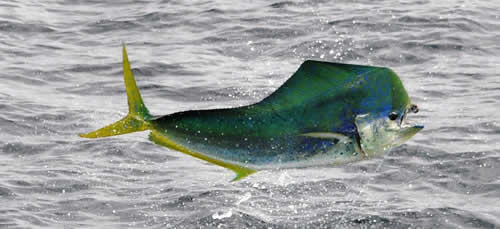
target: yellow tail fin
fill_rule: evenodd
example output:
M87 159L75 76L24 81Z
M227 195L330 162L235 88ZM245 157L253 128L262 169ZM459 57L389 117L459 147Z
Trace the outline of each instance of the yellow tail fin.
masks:
M149 129L149 123L148 121L151 117L148 110L144 104L141 96L136 84L133 73L131 69L125 45L123 43L123 70L124 78L128 101L129 111L128 115L119 121L95 131L85 134L80 134L81 137L90 138L97 138L118 135L141 131Z

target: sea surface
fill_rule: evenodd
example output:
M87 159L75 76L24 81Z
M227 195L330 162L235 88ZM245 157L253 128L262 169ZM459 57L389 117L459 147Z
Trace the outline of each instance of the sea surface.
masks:
M310 1L211 1L126 0L120 1L72 0L1 0L0 9L0 228L500 228L500 1L473 0L469 1L388 0ZM263 171L237 182L230 182L234 174L230 171L148 142L146 132L93 140L80 138L78 134L94 130L120 119L128 112L122 74L121 43L126 42L134 73L146 104L153 114L167 114L184 110L232 107L254 103L266 97L278 87L307 59L389 67L399 74L413 102L419 105L420 113L411 116L414 121L425 125L425 129L401 146L393 149L382 157L341 166Z

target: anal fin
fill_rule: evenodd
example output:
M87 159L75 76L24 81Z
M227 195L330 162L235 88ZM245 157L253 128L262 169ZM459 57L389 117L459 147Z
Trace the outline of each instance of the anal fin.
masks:
M205 161L231 170L236 173L236 177L231 181L236 181L244 178L258 171L251 169L238 165L216 159L210 157L197 152L195 152L175 143L171 140L156 131L152 131L149 137L150 140L155 143L162 146L175 150L194 157Z

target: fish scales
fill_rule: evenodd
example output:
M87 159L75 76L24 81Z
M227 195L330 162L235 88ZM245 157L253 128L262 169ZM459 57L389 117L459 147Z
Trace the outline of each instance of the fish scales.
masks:
M389 68L325 62L309 60L304 62L294 74L278 89L260 102L241 107L205 110L189 110L161 116L151 115L143 102L130 67L126 50L123 44L123 69L129 107L129 114L118 122L81 136L89 138L98 138L147 130L151 130L150 139L155 143L234 171L237 175L234 180L239 180L259 170L266 169L300 167L340 164L370 158L404 142L424 127L420 125L410 126L403 125L408 111L415 111L400 78Z

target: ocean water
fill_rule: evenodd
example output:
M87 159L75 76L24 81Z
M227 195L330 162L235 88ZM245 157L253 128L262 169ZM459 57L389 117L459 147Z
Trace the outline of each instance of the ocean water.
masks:
M500 222L500 2L483 0L461 1L319 1L152 1L102 1L56 0L40 1L2 0L0 8L0 228L499 228ZM130 60L146 104L154 114L166 114L185 110L240 106L258 101L278 88L306 59L390 67L400 75L413 102L419 105L421 111L411 119L425 125L425 129L403 145L393 149L383 157L341 166L264 171L237 182L231 182L232 172L148 142L146 132L94 140L79 138L78 134L94 130L119 119L127 113L126 97L121 70L121 42L127 43Z

